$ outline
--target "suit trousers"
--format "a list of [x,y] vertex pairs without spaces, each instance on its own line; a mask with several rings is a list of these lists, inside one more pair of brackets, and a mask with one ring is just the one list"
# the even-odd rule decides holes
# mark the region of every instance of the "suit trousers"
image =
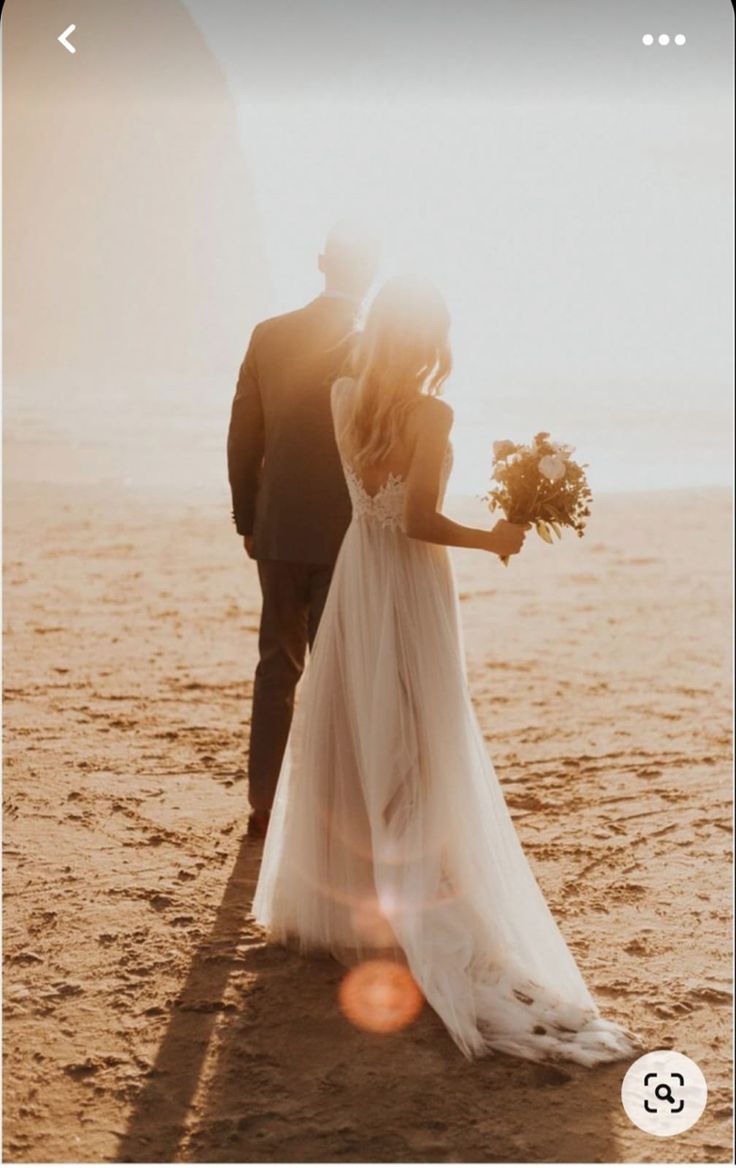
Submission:
[[307,647],[312,648],[330,585],[334,564],[310,564],[272,560],[257,560],[263,602],[259,633],[259,660],[255,675],[252,706],[248,774],[250,803],[253,810],[270,811],[286,747],[293,715],[296,686],[304,670]]

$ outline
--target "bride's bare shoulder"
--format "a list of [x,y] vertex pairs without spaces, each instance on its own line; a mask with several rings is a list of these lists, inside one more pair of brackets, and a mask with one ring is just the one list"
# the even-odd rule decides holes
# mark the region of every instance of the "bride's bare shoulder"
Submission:
[[350,392],[355,384],[355,379],[350,376],[344,375],[339,377],[332,383],[331,390],[331,394],[333,398],[341,395]]
[[334,414],[342,409],[344,404],[349,398],[355,383],[353,378],[348,376],[340,376],[332,384],[330,388],[330,401],[333,413]]
[[341,377],[336,377],[332,384],[332,390],[333,394],[341,394],[346,391],[355,384],[355,378],[344,375]]
[[444,399],[424,394],[416,408],[412,411],[411,418],[415,435],[429,432],[434,434],[439,433],[448,434],[452,426],[454,418],[454,410]]

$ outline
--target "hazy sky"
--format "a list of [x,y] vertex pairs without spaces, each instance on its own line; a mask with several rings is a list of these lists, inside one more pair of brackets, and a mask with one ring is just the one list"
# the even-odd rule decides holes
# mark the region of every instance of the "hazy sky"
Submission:
[[[384,241],[383,276],[400,269],[422,270],[439,284],[451,306],[455,368],[446,393],[456,411],[454,491],[483,493],[494,438],[526,439],[542,428],[578,448],[595,490],[730,482],[733,283],[733,14],[728,0],[369,0],[11,0],[3,12],[5,369],[5,436],[16,474],[99,475],[226,493],[224,440],[237,371],[255,321],[302,304],[320,290],[316,256],[328,227],[346,214],[370,218]],[[76,23],[74,57],[55,39],[69,23]]]
[[[732,293],[732,128],[731,5],[714,1],[609,3],[495,0],[354,5],[332,0],[256,3],[245,0],[187,0],[218,59],[237,102],[243,147],[250,167],[270,278],[262,294],[263,315],[295,306],[319,290],[313,255],[332,220],[348,212],[373,217],[384,239],[384,274],[406,266],[424,271],[440,284],[452,307],[456,371],[447,394],[455,407],[461,456],[454,475],[455,490],[474,490],[486,466],[488,442],[501,434],[519,438],[545,427],[579,446],[599,487],[728,482]],[[646,33],[687,36],[684,47],[641,44]]]

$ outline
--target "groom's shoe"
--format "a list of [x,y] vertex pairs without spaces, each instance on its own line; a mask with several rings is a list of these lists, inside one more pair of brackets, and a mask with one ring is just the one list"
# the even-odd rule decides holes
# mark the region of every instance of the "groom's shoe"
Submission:
[[268,827],[270,816],[270,811],[254,810],[250,815],[248,820],[247,833],[248,837],[253,838],[264,838]]

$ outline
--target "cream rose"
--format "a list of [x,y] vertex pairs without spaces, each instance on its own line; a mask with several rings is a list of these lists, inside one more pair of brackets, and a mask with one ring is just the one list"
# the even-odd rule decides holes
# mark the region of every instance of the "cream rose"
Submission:
[[557,454],[552,455],[547,455],[540,459],[538,465],[540,473],[551,482],[555,482],[565,476],[565,464],[562,458]]
[[503,459],[515,452],[517,448],[515,444],[509,440],[501,440],[493,443],[493,451],[494,459],[498,461]]

